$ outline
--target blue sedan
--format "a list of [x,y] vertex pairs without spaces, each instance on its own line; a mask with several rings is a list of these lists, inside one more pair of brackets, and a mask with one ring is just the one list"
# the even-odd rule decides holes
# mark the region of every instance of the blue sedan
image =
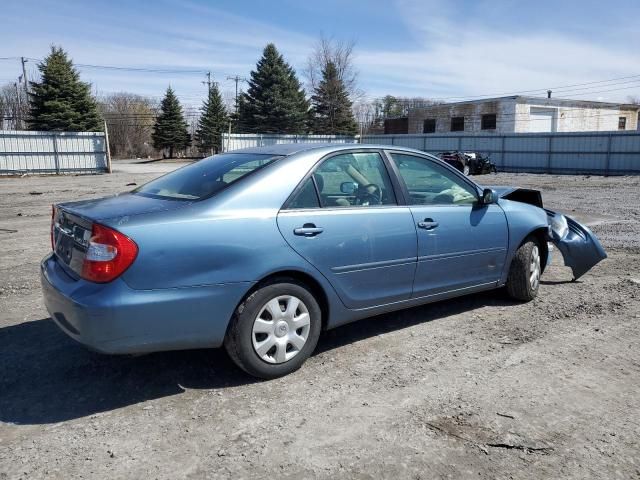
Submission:
[[53,205],[51,234],[52,252],[41,263],[41,279],[46,307],[55,323],[68,335],[94,350],[118,354],[224,346],[233,360],[249,374],[264,378],[278,377],[298,369],[313,352],[322,329],[330,329],[369,316],[503,286],[511,297],[526,302],[537,296],[541,276],[549,259],[549,241],[557,246],[576,279],[607,256],[594,234],[571,218],[543,209],[540,191],[514,188],[483,188],[437,158],[420,151],[389,146],[318,144],[296,144],[247,149],[210,157],[149,182],[133,191],[106,198]]

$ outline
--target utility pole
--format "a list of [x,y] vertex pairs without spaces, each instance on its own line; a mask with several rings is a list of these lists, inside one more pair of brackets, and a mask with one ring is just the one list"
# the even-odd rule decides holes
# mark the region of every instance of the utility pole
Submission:
[[22,114],[23,104],[23,97],[17,82],[13,82],[13,86],[15,87],[16,91],[16,102],[13,106],[13,128],[16,130],[20,130],[24,128],[24,119]]
[[246,79],[237,75],[233,76],[229,76],[228,75],[227,80],[233,80],[235,83],[235,114],[237,118],[238,110],[238,83],[241,81],[247,81]]
[[14,82],[14,86],[16,91],[16,104],[13,117],[14,121],[14,129],[19,131],[22,127],[22,112],[21,97],[20,92],[18,86],[18,82]]
[[27,60],[23,57],[21,57],[22,70],[23,74],[23,78],[25,93],[28,93],[28,81],[27,77],[26,66]]
[[207,79],[208,80],[200,82],[203,84],[206,84],[209,92],[211,89],[212,82],[211,79],[211,73],[209,70],[206,74]]

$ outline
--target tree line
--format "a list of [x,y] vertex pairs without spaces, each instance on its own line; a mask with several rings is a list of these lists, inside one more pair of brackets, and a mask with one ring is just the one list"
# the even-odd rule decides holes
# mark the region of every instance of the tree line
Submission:
[[0,111],[22,120],[30,130],[53,131],[102,131],[107,123],[113,155],[129,154],[145,155],[152,147],[170,158],[193,145],[202,154],[216,153],[222,146],[222,134],[230,129],[239,133],[318,134],[353,135],[357,133],[357,125],[353,112],[352,96],[357,95],[351,63],[351,49],[340,43],[335,45],[323,38],[316,49],[317,60],[308,66],[312,91],[309,97],[293,68],[272,43],[267,45],[250,76],[246,92],[239,94],[233,113],[227,109],[216,82],[210,82],[207,96],[200,109],[198,120],[192,135],[181,104],[173,88],[168,87],[159,105],[147,98],[129,93],[119,93],[98,100],[92,95],[90,84],[82,81],[79,73],[62,47],[53,46],[49,54],[38,66],[40,80],[29,82],[27,94],[15,85],[15,96],[11,84],[0,90]]

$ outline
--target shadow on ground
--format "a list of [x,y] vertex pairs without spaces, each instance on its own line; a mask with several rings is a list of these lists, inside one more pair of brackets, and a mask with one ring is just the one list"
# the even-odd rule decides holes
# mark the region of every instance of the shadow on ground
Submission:
[[[252,383],[256,381],[237,368],[228,358],[223,349],[167,352],[138,356],[108,356],[91,352],[64,335],[51,320],[47,318],[0,329],[0,421],[17,424],[45,424],[59,422],[119,408],[149,400],[179,394],[186,389],[217,389]],[[500,292],[487,292],[371,318],[323,333],[317,348],[316,354],[347,345],[376,335],[409,327],[416,324],[465,312],[486,305],[512,305]]]

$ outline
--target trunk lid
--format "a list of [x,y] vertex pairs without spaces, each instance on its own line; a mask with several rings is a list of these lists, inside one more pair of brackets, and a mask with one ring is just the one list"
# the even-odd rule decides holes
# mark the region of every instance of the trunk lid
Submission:
[[105,223],[106,220],[174,209],[186,206],[192,202],[187,201],[159,199],[137,194],[126,193],[110,197],[72,202],[68,202],[56,205],[54,215],[52,219],[52,232],[54,253],[60,262],[72,276],[77,277],[81,275],[84,261],[91,236],[93,223]]
[[143,194],[125,193],[109,197],[71,202],[65,202],[57,206],[70,213],[89,219],[100,221],[112,218],[131,216],[154,212],[164,211],[183,207],[189,205],[193,201],[170,199],[163,199]]

